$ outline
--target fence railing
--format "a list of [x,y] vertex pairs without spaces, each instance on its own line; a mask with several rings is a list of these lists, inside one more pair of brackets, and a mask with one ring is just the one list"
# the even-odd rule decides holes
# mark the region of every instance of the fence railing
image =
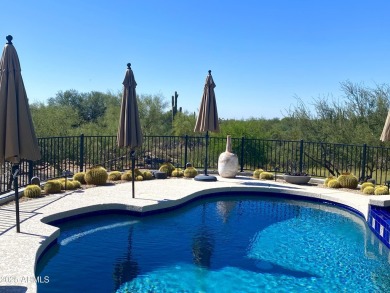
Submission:
[[[362,180],[369,178],[375,179],[378,184],[383,184],[388,180],[390,165],[390,148],[373,146],[341,144],[318,142],[252,139],[242,137],[232,139],[233,152],[238,155],[240,171],[252,171],[257,168],[279,173],[294,172],[304,172],[317,177],[337,176],[344,172],[351,172]],[[37,162],[21,161],[19,181],[20,187],[28,184],[32,177],[36,176],[42,181],[54,178],[62,177],[65,171],[74,173],[87,170],[94,165],[102,165],[108,170],[127,170],[131,168],[131,161],[128,149],[116,147],[116,136],[81,136],[39,138],[38,141],[41,151],[42,158]],[[206,138],[201,136],[187,136],[145,136],[143,144],[136,152],[136,164],[138,168],[153,169],[158,169],[163,162],[170,161],[177,167],[184,168],[186,163],[190,162],[201,171],[204,167]],[[208,170],[217,169],[219,155],[225,151],[226,139],[217,137],[209,137],[208,150]],[[11,190],[10,180],[11,172],[11,165],[5,162],[0,168],[0,194]]]

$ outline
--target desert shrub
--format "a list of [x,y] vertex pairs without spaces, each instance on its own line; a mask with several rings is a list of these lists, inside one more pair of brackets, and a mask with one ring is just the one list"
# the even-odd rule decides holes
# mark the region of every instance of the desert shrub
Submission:
[[108,180],[112,181],[116,181],[121,180],[121,175],[123,174],[119,171],[113,171],[109,173],[108,176]]
[[274,178],[274,177],[273,173],[263,171],[263,172],[260,173],[259,178],[260,179],[269,180],[273,180]]
[[374,194],[377,195],[387,195],[389,194],[389,190],[388,190],[387,186],[379,186],[375,188]]
[[341,174],[337,179],[340,184],[341,187],[343,188],[356,189],[358,185],[358,178],[352,174]]
[[145,180],[149,180],[153,179],[153,174],[149,171],[144,171],[142,175],[144,179]]
[[324,181],[324,186],[328,187],[326,186],[328,186],[328,183],[330,180],[337,179],[333,176],[328,176]]
[[44,185],[44,191],[48,194],[60,193],[61,191],[61,181],[57,180],[48,180]]
[[85,177],[85,172],[77,172],[79,173],[75,173],[73,177],[73,180],[77,180],[78,181],[82,184],[86,184]]
[[331,181],[330,179],[327,185],[327,187],[332,188],[340,188],[341,186],[338,180],[336,179],[332,179]]
[[161,167],[160,165],[159,171],[162,172],[166,173],[168,175],[169,174],[169,170],[168,166],[164,165],[162,165]]
[[88,185],[102,185],[106,184],[108,178],[108,174],[106,170],[106,169],[101,166],[96,166],[92,168],[85,173],[85,180]]
[[365,182],[361,184],[360,190],[363,191],[364,191],[365,188],[369,186],[374,187],[374,184],[371,182]]
[[40,186],[34,185],[27,185],[24,191],[23,192],[24,196],[28,197],[29,198],[36,198],[41,196],[41,190]]
[[374,186],[367,186],[363,189],[362,193],[363,191],[363,194],[368,195],[374,195],[375,190]]
[[132,180],[132,173],[131,171],[128,171],[124,172],[121,176],[121,180],[130,181]]
[[171,176],[173,170],[175,170],[175,168],[171,163],[167,162],[165,163],[164,163],[160,166],[159,171],[167,173],[167,176]]
[[183,177],[184,175],[184,171],[182,169],[178,168],[177,167],[174,171],[173,169],[171,176],[174,177]]
[[183,173],[184,177],[189,178],[194,178],[198,173],[198,171],[193,167],[187,167],[184,171]]
[[78,181],[77,180],[73,180],[72,182],[74,186],[74,190],[75,189],[81,188],[81,183]]
[[59,181],[61,182],[61,190],[71,190],[75,189],[73,182],[74,181],[68,180],[63,180]]
[[253,173],[253,178],[258,179],[259,179],[260,174],[265,171],[262,169],[256,169]]
[[137,167],[136,169],[135,167],[134,172],[135,177],[140,176],[144,175],[143,174]]

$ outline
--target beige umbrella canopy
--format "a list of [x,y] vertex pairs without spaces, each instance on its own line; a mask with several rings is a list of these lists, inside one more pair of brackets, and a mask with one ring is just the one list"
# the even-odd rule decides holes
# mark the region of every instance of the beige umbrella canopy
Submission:
[[137,84],[134,78],[133,70],[132,72],[131,68],[131,64],[128,63],[125,77],[123,83],[124,87],[123,92],[121,108],[118,131],[117,136],[117,143],[119,147],[126,147],[130,148],[131,152],[132,164],[132,187],[133,199],[134,197],[134,175],[135,153],[135,148],[142,146],[143,139],[141,130],[136,94],[136,88]]
[[199,111],[199,115],[198,115],[194,131],[197,132],[204,132],[210,131],[219,132],[219,125],[217,107],[214,89],[216,86],[214,82],[211,74],[211,70],[209,70],[209,74],[206,78],[203,94]]
[[216,86],[213,79],[210,69],[206,78],[203,94],[201,101],[199,112],[194,130],[196,132],[206,132],[206,145],[205,164],[204,175],[197,175],[194,179],[198,181],[215,181],[217,180],[215,176],[210,176],[207,174],[208,148],[208,131],[219,132],[219,125],[217,107],[214,89]]
[[0,164],[6,161],[13,163],[19,163],[21,159],[32,160],[39,160],[41,157],[39,148],[33,125],[26,92],[22,78],[19,60],[17,53],[12,43],[12,36],[7,36],[8,43],[5,45],[0,63],[0,155]]
[[6,36],[7,42],[4,48],[0,62],[0,165],[7,161],[14,164],[12,168],[15,195],[16,217],[16,230],[20,233],[19,208],[18,179],[19,168],[19,164],[22,159],[35,161],[41,158],[40,152],[33,125],[26,92],[22,78],[19,60],[17,53],[12,43],[12,36]]
[[119,125],[117,136],[117,142],[119,147],[129,147],[132,149],[136,147],[142,146],[143,139],[141,129],[137,102],[136,95],[136,88],[137,84],[134,78],[133,70],[132,72],[131,68],[131,64],[128,62],[125,78],[123,82],[124,87],[123,92],[121,108],[120,116]]
[[382,141],[389,141],[390,139],[390,112],[389,110],[385,123],[380,139]]

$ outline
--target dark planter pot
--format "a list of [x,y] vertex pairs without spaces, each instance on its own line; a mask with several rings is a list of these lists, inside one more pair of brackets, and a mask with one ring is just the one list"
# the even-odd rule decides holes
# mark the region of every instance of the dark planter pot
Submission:
[[287,175],[283,175],[283,178],[286,182],[294,184],[306,184],[310,181],[311,177],[312,176],[301,176]]
[[167,179],[167,173],[159,171],[156,171],[154,174],[155,178],[158,179]]

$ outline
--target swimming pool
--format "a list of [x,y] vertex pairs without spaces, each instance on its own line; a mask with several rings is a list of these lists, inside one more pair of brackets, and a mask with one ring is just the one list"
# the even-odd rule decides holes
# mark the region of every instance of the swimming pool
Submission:
[[144,217],[139,217],[121,214],[109,214],[85,217],[60,224],[61,234],[57,242],[39,260],[36,271],[37,276],[48,276],[51,282],[38,284],[38,292],[276,292],[383,292],[390,284],[389,250],[385,246],[381,246],[362,218],[346,210],[325,204],[262,196],[233,196],[229,195],[198,200],[176,210]]

